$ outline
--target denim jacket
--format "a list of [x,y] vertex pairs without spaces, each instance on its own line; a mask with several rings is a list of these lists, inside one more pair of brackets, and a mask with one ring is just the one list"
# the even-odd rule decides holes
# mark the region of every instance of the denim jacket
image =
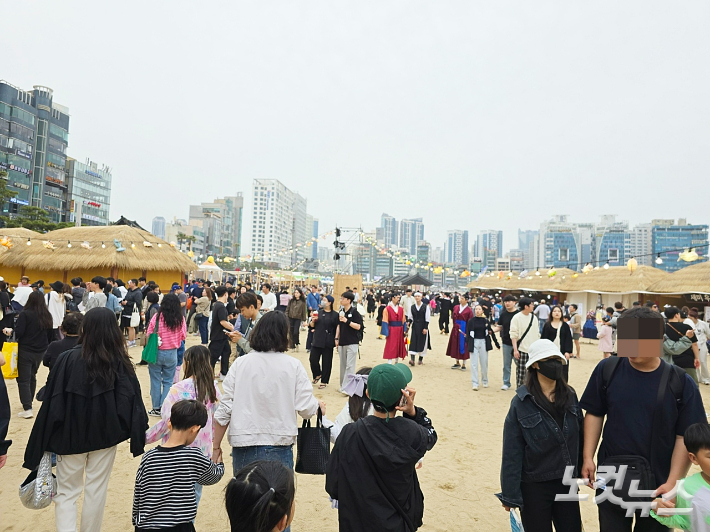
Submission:
[[502,465],[500,474],[502,493],[495,494],[504,505],[512,507],[522,508],[523,504],[521,488],[521,482],[540,482],[563,478],[566,465],[574,465],[576,479],[582,464],[583,440],[583,414],[580,408],[576,394],[565,412],[562,431],[550,414],[536,402],[525,386],[521,386],[513,399],[504,424]]

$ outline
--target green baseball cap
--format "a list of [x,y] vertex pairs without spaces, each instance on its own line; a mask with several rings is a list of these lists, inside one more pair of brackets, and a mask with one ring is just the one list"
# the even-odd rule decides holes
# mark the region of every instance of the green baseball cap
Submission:
[[397,405],[402,395],[401,390],[405,388],[412,378],[412,374],[409,368],[406,364],[381,364],[372,369],[368,377],[367,386],[367,392],[372,402],[387,409]]

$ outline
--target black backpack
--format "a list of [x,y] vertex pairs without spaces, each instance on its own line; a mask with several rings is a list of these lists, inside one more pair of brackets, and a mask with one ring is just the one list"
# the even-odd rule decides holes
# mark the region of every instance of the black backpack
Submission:
[[[688,374],[681,368],[671,363],[671,373],[668,380],[670,389],[675,399],[678,409],[682,405],[684,385],[684,376]],[[622,357],[612,356],[606,362],[602,370],[602,388],[605,394],[621,361]],[[662,362],[666,363],[663,359]]]
[[362,343],[362,342],[364,338],[365,327],[364,323],[362,323],[360,328],[357,332],[358,343]]

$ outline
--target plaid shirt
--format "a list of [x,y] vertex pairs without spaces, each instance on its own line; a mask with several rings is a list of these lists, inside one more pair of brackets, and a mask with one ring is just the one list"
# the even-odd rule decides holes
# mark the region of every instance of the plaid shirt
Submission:
[[151,320],[146,334],[149,335],[154,331],[156,318],[159,314],[160,316],[159,330],[160,344],[159,350],[167,350],[179,348],[181,344],[186,338],[186,326],[184,318],[183,318],[181,327],[174,329],[169,329],[165,323],[163,316],[161,314],[156,313]]

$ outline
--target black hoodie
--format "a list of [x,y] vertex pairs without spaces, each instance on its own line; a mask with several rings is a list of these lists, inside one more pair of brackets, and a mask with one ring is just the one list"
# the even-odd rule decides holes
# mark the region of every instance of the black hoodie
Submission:
[[[345,426],[338,437],[329,460],[326,475],[326,490],[331,497],[338,500],[339,532],[413,532],[422,525],[423,511],[423,494],[419,485],[415,468],[417,463],[436,443],[437,435],[424,409],[416,407],[416,416],[397,417],[386,420],[371,415]],[[397,506],[405,513],[414,527],[411,531]]]

